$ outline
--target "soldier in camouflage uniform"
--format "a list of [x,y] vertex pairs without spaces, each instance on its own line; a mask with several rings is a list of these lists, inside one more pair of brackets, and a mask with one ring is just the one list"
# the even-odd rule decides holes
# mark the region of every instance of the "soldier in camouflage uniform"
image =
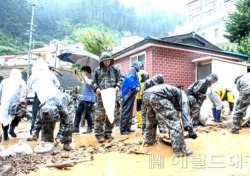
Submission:
[[[185,130],[188,131],[189,135],[189,137],[195,139],[197,138],[197,134],[193,131],[193,127],[190,116],[182,116],[182,123],[184,127]],[[145,83],[144,87],[144,91],[149,88],[155,85],[162,84],[164,83],[164,80],[163,75],[159,74],[158,74],[154,76],[153,75],[152,79],[147,80]],[[167,132],[166,127],[164,121],[164,119],[158,118],[158,126],[160,133],[165,133]],[[143,122],[143,132],[145,131],[146,123],[146,113],[145,115],[146,110],[144,106],[142,106]],[[184,98],[188,97],[186,95],[182,97]],[[187,98],[186,100],[182,100],[184,101],[188,101]],[[184,95],[185,93],[181,90]]]
[[151,145],[155,143],[156,135],[156,131],[158,119],[164,119],[164,122],[168,129],[173,149],[174,155],[178,156],[181,154],[189,155],[192,154],[192,151],[186,150],[186,145],[184,140],[183,131],[180,120],[178,116],[177,111],[181,111],[183,116],[188,119],[188,116],[190,116],[189,111],[188,100],[186,94],[178,88],[176,87],[165,84],[159,84],[161,85],[156,85],[148,89],[143,92],[143,102],[145,107],[147,111],[147,123],[145,135],[145,146]]
[[239,130],[241,127],[241,123],[243,118],[246,114],[246,111],[248,107],[250,104],[250,73],[247,73],[246,75],[240,76],[236,78],[235,82],[237,86],[238,92],[239,90],[239,95],[237,99],[235,108],[233,116],[233,128],[231,129],[231,133],[238,134],[239,134]]
[[120,91],[121,83],[122,83],[121,74],[119,69],[113,65],[114,61],[111,56],[111,55],[105,52],[106,53],[102,53],[100,60],[100,67],[96,68],[94,72],[94,77],[92,82],[93,88],[97,95],[97,105],[95,119],[95,135],[99,143],[101,143],[105,141],[105,139],[112,139],[113,137],[111,136],[113,127],[114,127],[112,123],[106,117],[102,99],[101,94],[101,90],[109,88],[115,88],[117,93],[118,92]]
[[[42,128],[44,134],[43,136],[43,140],[52,141],[54,135],[49,135],[53,133],[54,129],[56,115],[52,115],[59,111],[59,115],[57,119],[60,119],[61,123],[60,124],[60,128],[56,139],[60,140],[64,144],[63,149],[67,151],[71,150],[70,143],[72,140],[72,120],[69,116],[67,105],[67,97],[62,94],[58,88],[60,84],[58,80],[55,75],[51,73],[47,64],[44,60],[40,59],[42,60],[37,61],[35,65],[33,66],[33,70],[32,74],[29,78],[27,86],[28,90],[32,89],[33,91],[37,93],[38,98],[41,103],[39,112],[40,116],[35,122],[35,126],[32,131],[32,135],[30,140],[36,140],[38,137],[38,131]],[[47,139],[47,132],[49,136]]]
[[210,85],[210,82],[206,79],[201,79],[203,80],[199,80],[190,85],[185,92],[186,92],[187,95],[189,100],[190,110],[191,118],[193,125],[198,125],[199,123],[199,115],[201,106],[203,102],[206,98],[206,94],[207,90]]
[[[58,140],[62,143],[64,144],[63,150],[69,151],[72,148],[68,147],[64,147],[68,145],[72,142],[72,134],[73,118],[73,114],[68,107],[69,103],[69,96],[66,94],[61,93],[54,96],[50,98],[43,104],[41,106],[38,112],[37,117],[34,128],[32,132],[33,136],[32,135],[33,139],[36,139],[37,130],[41,130],[42,134],[41,135],[41,140],[45,142],[54,142],[54,131],[56,123],[56,122],[60,121],[59,131],[57,134],[56,141]],[[73,107],[71,110],[73,111]]]
[[[146,80],[144,84],[143,91],[144,91],[151,87],[155,85],[162,84],[164,83],[164,78],[162,74],[158,74],[154,76],[150,79]],[[142,102],[142,108],[141,106],[142,112],[142,129],[143,133],[145,132],[146,124],[146,109],[143,103]],[[160,133],[166,133],[166,128],[162,120],[160,119],[158,119],[158,126]],[[143,102],[143,100],[141,101]]]

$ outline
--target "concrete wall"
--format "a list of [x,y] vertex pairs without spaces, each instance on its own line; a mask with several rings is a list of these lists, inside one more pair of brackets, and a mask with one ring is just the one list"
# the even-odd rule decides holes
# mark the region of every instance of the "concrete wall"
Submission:
[[212,73],[216,73],[218,76],[218,82],[223,85],[232,90],[237,97],[238,92],[234,83],[235,78],[240,75],[246,74],[247,72],[247,67],[246,65],[229,62],[220,60],[214,60],[216,59],[212,60]]

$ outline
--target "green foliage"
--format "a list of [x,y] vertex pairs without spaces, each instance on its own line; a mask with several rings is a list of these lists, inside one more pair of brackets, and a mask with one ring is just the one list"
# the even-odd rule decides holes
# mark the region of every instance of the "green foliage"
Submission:
[[250,35],[249,35],[245,37],[241,39],[241,40],[238,45],[237,49],[239,52],[248,54],[248,58],[250,55]]
[[[42,1],[40,0],[17,1],[11,0],[0,1],[0,22],[1,26],[0,33],[0,45],[2,49],[0,55],[7,54],[13,54],[26,53],[28,48],[29,40],[29,34],[31,15],[32,4],[35,3],[34,24],[37,26],[34,26],[33,38],[35,41],[35,48],[41,47],[43,43],[48,43],[55,38],[60,40],[64,39],[70,43],[75,43],[75,40],[79,40],[84,43],[87,50],[96,54],[99,54],[101,50],[110,50],[112,46],[112,43],[117,42],[121,36],[129,34],[143,36],[141,37],[152,36],[165,36],[174,28],[176,24],[183,22],[184,17],[180,14],[171,14],[166,11],[151,10],[141,14],[132,7],[127,7],[118,0],[63,0],[55,0],[51,1],[47,0]],[[77,38],[75,39],[71,37],[72,32],[79,28],[81,29],[94,26],[98,32],[84,33],[83,37]],[[88,44],[89,38],[94,39],[94,41]],[[105,44],[102,49],[99,45],[101,44]],[[98,43],[100,39],[103,43]],[[110,34],[112,34],[112,39],[110,38]]]
[[1,46],[0,44],[0,53],[1,55],[5,55],[12,54],[14,50],[15,49],[7,46]]
[[35,41],[34,46],[34,48],[39,48],[44,47],[45,43],[41,41]]
[[249,35],[250,29],[250,0],[239,0],[236,4],[236,11],[230,14],[226,22],[225,26],[227,34],[226,33],[225,37],[230,40],[230,42],[239,43],[241,39]]
[[237,47],[238,45],[234,43],[223,43],[225,44],[221,44],[219,47],[223,50],[235,52],[237,52]]
[[109,32],[104,30],[104,29],[101,30],[95,27],[90,27],[92,28],[86,28],[80,29],[82,28],[77,28],[73,33],[73,38],[74,38],[76,42],[80,42],[84,45],[85,49],[86,50],[90,52],[99,56],[103,51],[111,52],[114,45],[115,44],[112,37],[112,33]]
[[65,19],[61,19],[58,21],[56,21],[56,26],[57,24],[56,28],[57,32],[57,37],[59,38],[63,36],[67,36],[71,34],[74,28],[74,26],[72,24],[71,20],[67,18],[63,18]]

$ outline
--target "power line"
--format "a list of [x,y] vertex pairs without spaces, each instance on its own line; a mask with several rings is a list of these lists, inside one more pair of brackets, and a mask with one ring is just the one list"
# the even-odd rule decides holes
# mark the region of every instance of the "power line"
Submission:
[[30,22],[30,32],[29,30],[30,34],[29,47],[29,52],[28,53],[29,55],[27,69],[27,81],[29,77],[30,67],[31,52],[32,37],[33,29],[34,23],[33,25],[34,16],[34,12],[35,4],[33,4],[32,7],[31,24]]
[[[34,16],[34,19],[40,23],[40,24],[44,24],[48,26],[49,28],[50,26],[50,24],[45,22],[38,18],[39,17]],[[20,4],[26,12],[30,14],[31,16],[31,12],[27,10],[25,6],[22,4]],[[55,32],[53,28],[51,28],[54,32]],[[40,7],[41,10],[42,8],[43,10],[43,7]],[[29,2],[24,1],[27,3]],[[35,9],[39,9],[40,8],[37,8]],[[39,2],[40,4],[40,1]],[[44,13],[45,13],[45,12],[44,11]],[[47,18],[47,17],[46,16],[46,18]]]
[[[38,0],[38,1],[43,12],[50,26],[52,26],[52,24],[49,19],[46,13],[45,12],[44,7],[42,5],[40,0]],[[50,28],[53,30],[54,34],[55,32],[54,28]]]
[[[10,13],[11,14],[11,18],[10,18],[12,21],[13,22],[16,24],[20,25],[20,26],[24,31],[25,29],[24,28],[19,22],[13,15],[14,14]],[[5,11],[0,5],[0,9],[3,11],[5,15],[9,17],[10,15],[6,12]],[[5,4],[8,6],[7,2],[5,0]],[[9,9],[10,9],[10,8],[9,7]]]

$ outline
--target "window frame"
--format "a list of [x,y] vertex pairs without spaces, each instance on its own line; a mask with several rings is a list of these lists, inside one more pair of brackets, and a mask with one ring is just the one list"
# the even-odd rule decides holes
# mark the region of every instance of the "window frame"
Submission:
[[218,38],[219,36],[219,30],[220,29],[216,28],[214,30],[214,38]]
[[138,53],[130,56],[130,68],[132,65],[132,58],[136,58],[134,57],[138,58],[135,60],[138,61],[139,56],[144,55],[144,64],[143,62],[144,66],[144,69],[146,69],[146,51],[144,51],[139,53]]

